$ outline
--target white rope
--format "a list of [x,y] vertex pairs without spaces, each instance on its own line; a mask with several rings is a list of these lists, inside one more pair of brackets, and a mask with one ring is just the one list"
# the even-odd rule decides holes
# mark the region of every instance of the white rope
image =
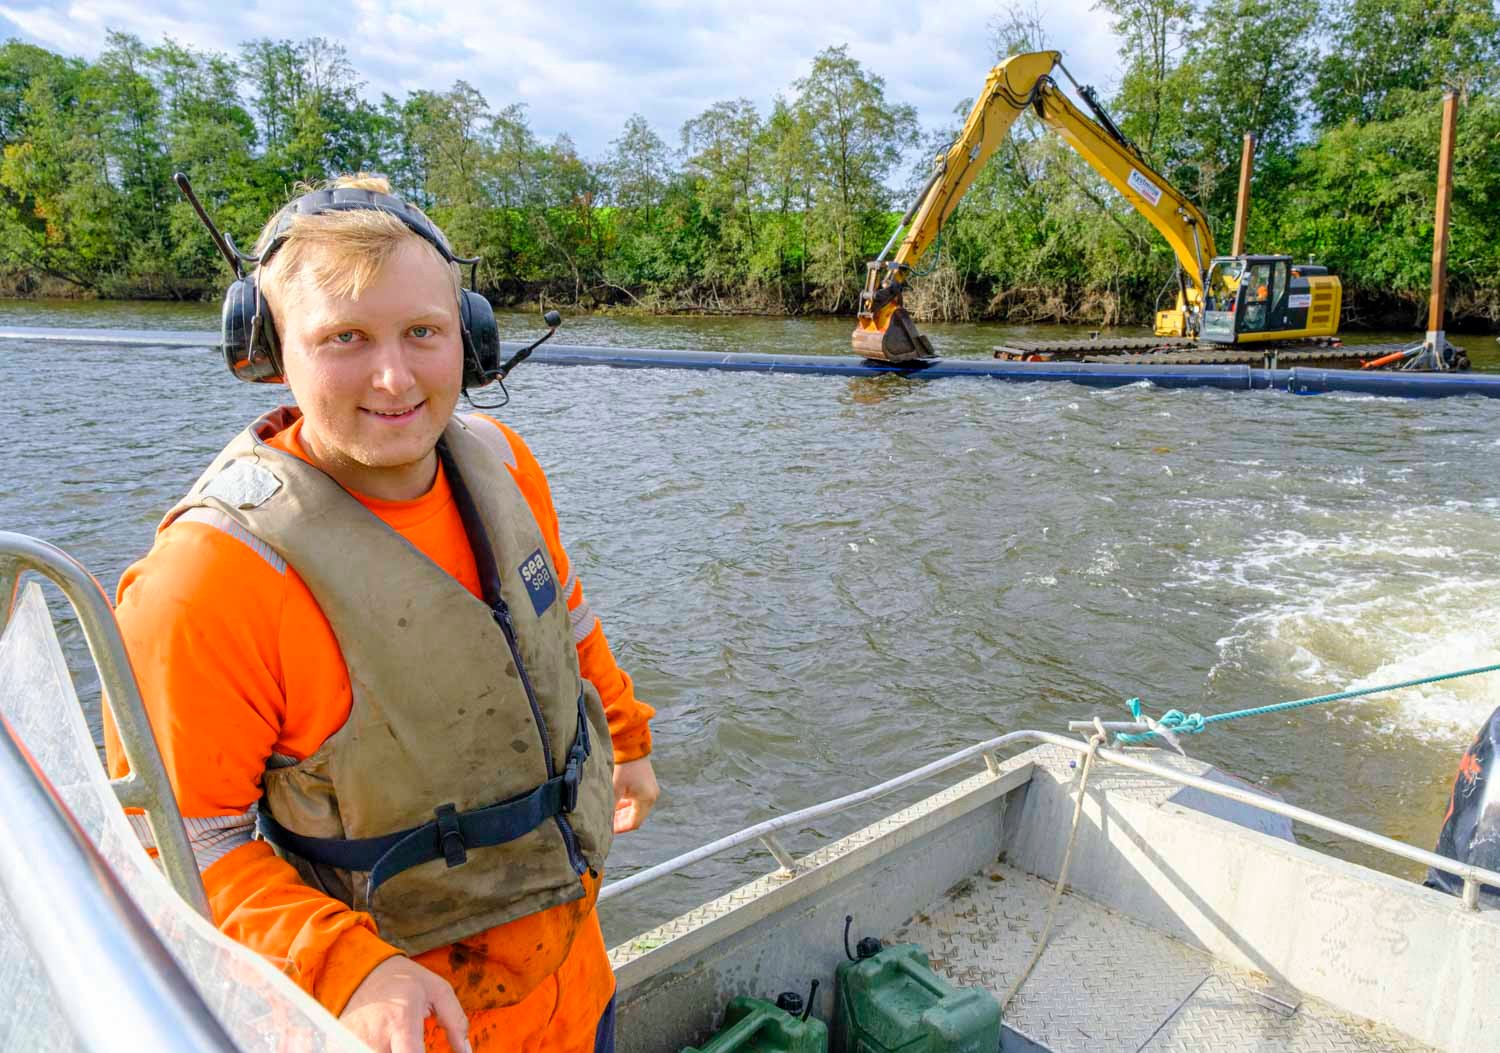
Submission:
[[1009,988],[1001,1002],[1002,1013],[1008,1012],[1011,1002],[1030,975],[1044,952],[1050,937],[1058,905],[1064,892],[1072,856],[1080,826],[1087,784],[1097,749],[1109,738],[1098,717],[1094,721],[1096,731],[1089,741],[1081,772],[1070,833],[1056,884],[1048,908],[1043,929],[1030,959]]

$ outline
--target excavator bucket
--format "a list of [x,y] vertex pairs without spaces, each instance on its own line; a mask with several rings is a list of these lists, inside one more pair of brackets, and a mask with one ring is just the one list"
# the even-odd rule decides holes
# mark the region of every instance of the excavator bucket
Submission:
[[861,316],[853,332],[851,343],[854,350],[867,359],[896,363],[917,362],[935,358],[936,354],[929,339],[919,332],[904,308],[897,307],[890,315],[884,328],[878,328],[874,318]]

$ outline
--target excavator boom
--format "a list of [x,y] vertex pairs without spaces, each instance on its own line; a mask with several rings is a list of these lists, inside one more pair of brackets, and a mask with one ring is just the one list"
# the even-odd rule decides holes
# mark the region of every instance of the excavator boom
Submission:
[[1078,88],[1097,121],[1074,105],[1050,78],[1053,69],[1064,69],[1055,50],[1011,56],[993,68],[953,144],[936,158],[932,177],[904,216],[879,256],[869,267],[852,344],[865,357],[888,361],[918,360],[932,355],[931,343],[919,333],[902,304],[902,293],[915,267],[934,244],[942,228],[1021,113],[1029,107],[1048,126],[1054,130],[1154,225],[1172,247],[1185,280],[1176,323],[1184,336],[1201,308],[1204,278],[1215,248],[1203,213],[1152,168],[1097,104],[1090,89]]
[[1133,144],[1115,129],[1112,121],[1093,103],[1091,90],[1082,88],[1079,93],[1094,106],[1103,123],[1095,121],[1073,104],[1049,77],[1038,88],[1035,110],[1043,122],[1059,134],[1096,172],[1108,181],[1168,242],[1192,293],[1189,302],[1201,302],[1204,278],[1216,251],[1207,220],[1197,207],[1147,163]]

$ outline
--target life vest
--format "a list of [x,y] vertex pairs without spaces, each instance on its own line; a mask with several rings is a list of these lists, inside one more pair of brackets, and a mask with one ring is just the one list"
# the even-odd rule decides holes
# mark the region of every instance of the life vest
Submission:
[[334,632],[348,670],[353,704],[345,724],[306,760],[273,757],[264,775],[260,832],[311,886],[373,916],[383,938],[412,955],[584,895],[581,873],[601,870],[613,833],[612,753],[607,721],[594,686],[581,677],[566,604],[540,528],[506,466],[510,447],[498,427],[455,415],[437,447],[467,531],[486,596],[478,599],[315,466],[264,443],[296,418],[285,407],[258,420],[228,445],[163,524],[194,508],[211,508],[283,557],[304,580]]

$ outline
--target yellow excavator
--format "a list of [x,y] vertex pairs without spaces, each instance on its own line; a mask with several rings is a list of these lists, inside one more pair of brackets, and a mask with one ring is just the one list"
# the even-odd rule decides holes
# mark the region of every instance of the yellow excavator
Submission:
[[[930,340],[920,332],[902,305],[903,292],[915,268],[1018,116],[1028,108],[1072,147],[1163,235],[1173,250],[1179,270],[1176,307],[1156,313],[1154,338],[1050,342],[1033,355],[1024,346],[1015,357],[1075,357],[1072,353],[1209,350],[1229,345],[1285,344],[1291,347],[1327,347],[1337,333],[1341,310],[1342,284],[1321,266],[1293,263],[1289,256],[1216,256],[1213,238],[1203,212],[1148,164],[1141,152],[1115,125],[1089,87],[1080,87],[1063,66],[1059,51],[1015,54],[993,68],[955,143],[937,156],[933,173],[876,260],[870,262],[851,345],[867,359],[908,363],[935,356]],[[1052,79],[1054,69],[1062,72],[1091,111],[1092,118],[1073,104]]]

